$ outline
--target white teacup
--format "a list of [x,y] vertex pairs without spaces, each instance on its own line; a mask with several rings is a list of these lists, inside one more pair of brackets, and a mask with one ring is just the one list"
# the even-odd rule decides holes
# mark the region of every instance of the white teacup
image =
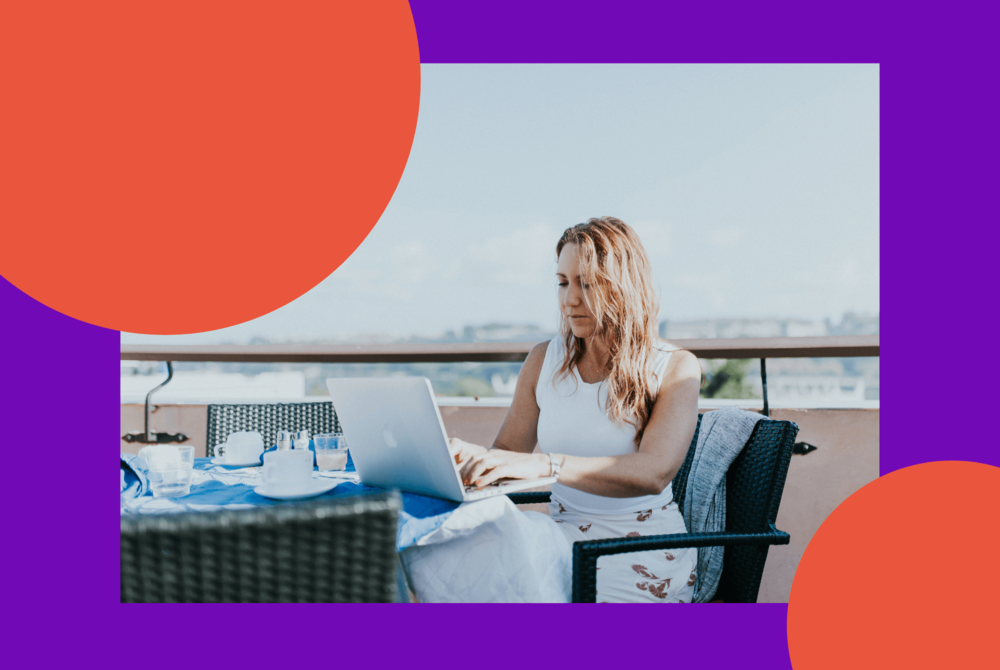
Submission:
[[300,489],[308,485],[312,478],[313,452],[308,450],[284,450],[268,452],[264,456],[264,465],[262,473],[262,482],[270,491],[292,491]]
[[216,446],[215,450],[217,455],[221,457],[225,463],[247,463],[259,459],[264,450],[263,438],[259,432],[252,431],[248,432],[237,432],[229,435],[225,444]]

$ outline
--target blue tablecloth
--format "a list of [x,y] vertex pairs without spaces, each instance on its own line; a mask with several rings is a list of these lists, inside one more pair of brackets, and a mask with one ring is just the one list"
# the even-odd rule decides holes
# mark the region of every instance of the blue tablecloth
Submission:
[[[121,496],[121,513],[149,514],[248,508],[281,504],[281,501],[273,500],[254,493],[254,488],[260,484],[261,467],[233,468],[212,464],[209,458],[196,458],[190,495],[174,499],[154,498],[151,492],[140,487],[123,485]],[[439,528],[457,507],[458,503],[416,494],[402,493],[403,510],[401,511],[397,533],[397,550],[401,551]],[[318,498],[342,497],[381,490],[346,480]],[[123,483],[129,477],[135,477],[136,462],[123,456]],[[347,472],[354,472],[353,463],[349,463]],[[126,474],[125,466],[130,466],[130,472]]]

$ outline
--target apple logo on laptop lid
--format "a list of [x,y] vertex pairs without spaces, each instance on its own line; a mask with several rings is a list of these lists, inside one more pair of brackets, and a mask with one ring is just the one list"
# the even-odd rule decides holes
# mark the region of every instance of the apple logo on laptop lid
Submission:
[[382,435],[383,439],[388,447],[392,448],[396,448],[398,444],[393,433],[388,424],[385,424],[382,431]]

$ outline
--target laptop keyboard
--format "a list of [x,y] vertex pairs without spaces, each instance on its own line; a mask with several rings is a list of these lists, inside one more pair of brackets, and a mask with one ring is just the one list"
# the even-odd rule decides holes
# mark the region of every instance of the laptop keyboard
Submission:
[[516,481],[509,479],[503,479],[495,481],[480,489],[474,486],[469,486],[465,487],[465,500],[475,500],[496,495],[501,495],[511,482]]
[[475,486],[465,486],[465,493],[471,493],[484,492],[493,489],[502,485],[508,483],[509,480],[498,480],[489,484],[485,487],[482,490]]

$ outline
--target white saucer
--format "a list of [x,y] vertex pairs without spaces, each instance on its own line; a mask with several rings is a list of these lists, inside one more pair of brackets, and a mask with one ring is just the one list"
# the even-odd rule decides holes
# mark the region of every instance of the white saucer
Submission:
[[254,488],[254,492],[261,496],[279,500],[291,500],[302,499],[316,496],[327,492],[334,488],[341,482],[335,481],[312,479],[309,484],[292,492],[287,489],[279,491],[269,492],[265,485],[258,486]]
[[242,467],[257,466],[261,465],[259,457],[247,462],[237,463],[231,463],[226,461],[224,457],[212,457],[211,462],[213,465],[217,465],[233,467]]

